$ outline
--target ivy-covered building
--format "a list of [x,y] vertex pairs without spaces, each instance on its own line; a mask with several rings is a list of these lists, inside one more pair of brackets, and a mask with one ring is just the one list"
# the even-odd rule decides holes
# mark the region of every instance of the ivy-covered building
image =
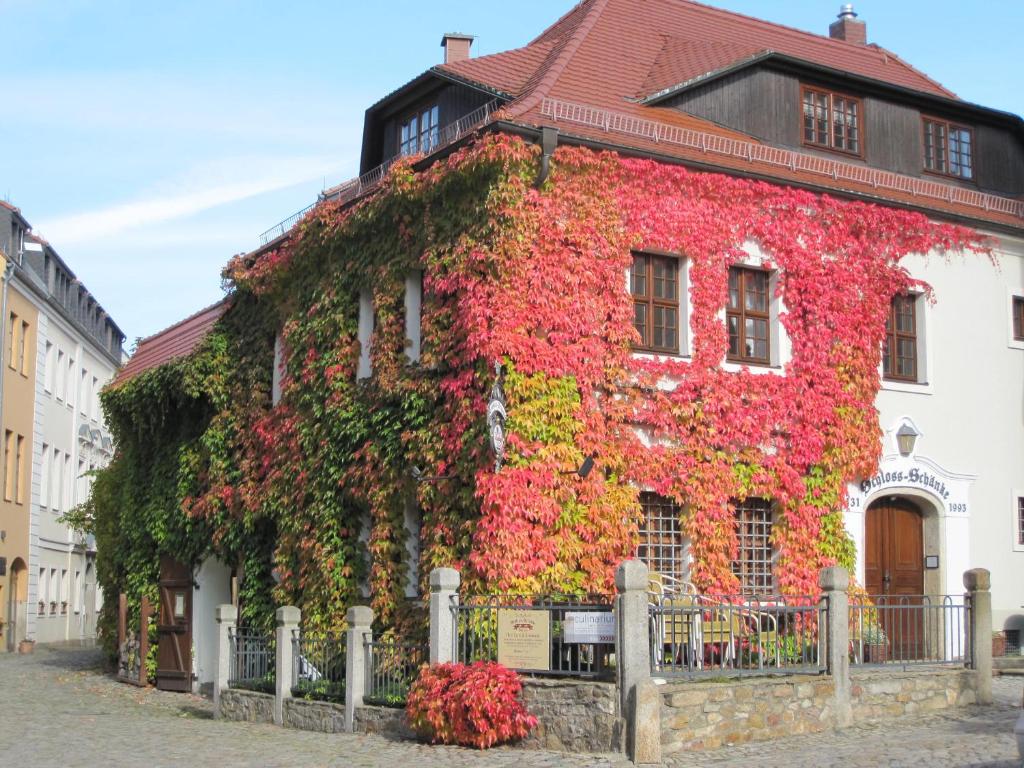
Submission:
[[[990,567],[997,624],[1019,633],[1024,535],[1024,129],[1021,118],[967,103],[868,38],[863,22],[845,10],[822,37],[682,0],[585,0],[523,48],[473,59],[467,35],[445,35],[445,59],[367,110],[360,178],[325,191],[318,205],[267,233],[263,247],[228,263],[226,302],[146,341],[103,399],[120,453],[95,486],[93,501],[104,585],[134,597],[156,588],[162,559],[211,576],[209,595],[238,599],[245,622],[266,624],[273,604],[298,604],[310,626],[339,627],[348,604],[369,600],[382,629],[418,627],[417,601],[431,567],[454,564],[470,591],[607,591],[615,564],[633,555],[707,593],[809,594],[820,566],[840,562],[873,594],[954,594],[966,567]],[[508,414],[505,463],[496,470],[485,413],[499,363]],[[574,473],[591,456],[594,472]]]

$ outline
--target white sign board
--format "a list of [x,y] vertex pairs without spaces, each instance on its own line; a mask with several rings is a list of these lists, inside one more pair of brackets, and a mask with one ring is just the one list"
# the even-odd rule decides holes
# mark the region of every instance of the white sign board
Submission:
[[563,643],[607,644],[614,644],[615,629],[614,614],[609,611],[588,611],[584,612],[566,612],[564,620]]

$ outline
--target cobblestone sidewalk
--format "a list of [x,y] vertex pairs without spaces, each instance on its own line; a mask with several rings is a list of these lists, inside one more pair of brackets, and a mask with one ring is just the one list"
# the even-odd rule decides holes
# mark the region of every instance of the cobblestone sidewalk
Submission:
[[[209,702],[199,697],[140,689],[117,683],[100,672],[97,651],[77,649],[39,649],[33,656],[0,655],[0,688],[6,711],[0,719],[0,764],[29,768],[96,768],[186,766],[193,768],[249,766],[310,768],[324,766],[387,766],[391,768],[475,767],[514,768],[593,766],[623,768],[630,764],[620,756],[599,757],[501,748],[482,752],[453,748],[427,746],[364,735],[306,733],[267,725],[212,721]],[[672,756],[671,768],[695,766],[773,766],[789,768],[903,766],[971,766],[975,768],[1018,768],[1013,730],[1024,684],[1020,678],[995,679],[996,707],[972,708],[895,721],[885,725],[860,726],[844,731]]]

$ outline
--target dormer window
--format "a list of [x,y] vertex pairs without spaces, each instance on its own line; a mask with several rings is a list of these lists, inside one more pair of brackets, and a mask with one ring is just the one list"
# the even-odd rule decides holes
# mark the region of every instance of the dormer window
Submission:
[[927,171],[968,179],[973,178],[972,148],[973,140],[971,128],[934,118],[922,117],[924,142],[924,164]]
[[808,146],[830,149],[857,155],[862,155],[862,105],[860,99],[828,91],[810,88],[805,86],[802,91],[803,143]]
[[419,110],[400,124],[400,139],[399,154],[404,156],[430,152],[439,145],[439,112],[437,104]]

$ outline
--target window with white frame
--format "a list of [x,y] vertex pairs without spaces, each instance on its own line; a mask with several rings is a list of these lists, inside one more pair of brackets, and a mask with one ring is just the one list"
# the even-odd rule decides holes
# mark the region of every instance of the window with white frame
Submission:
[[375,328],[375,313],[372,292],[367,287],[359,292],[358,340],[360,344],[360,354],[357,371],[357,379],[369,378],[372,374],[372,363],[371,350],[372,338]]
[[284,358],[283,336],[279,333],[275,335],[273,352],[272,389],[272,405],[276,405],[280,402],[282,394],[283,367],[285,363]]
[[737,540],[737,557],[732,563],[732,571],[739,581],[742,593],[746,595],[759,596],[770,595],[773,591],[773,560],[772,527],[773,514],[771,501],[763,498],[748,498],[742,501],[731,502],[735,511],[736,536]]
[[93,377],[92,379],[90,391],[90,418],[94,421],[98,421],[99,415],[99,382],[97,377]]
[[44,370],[44,388],[47,393],[52,393],[54,380],[54,363],[55,349],[52,343],[46,341],[45,345]]
[[60,593],[58,599],[60,603],[60,612],[62,615],[66,614],[68,610],[69,588],[69,573],[67,569],[61,569]]
[[633,347],[638,351],[678,355],[686,353],[686,310],[685,261],[677,256],[639,252],[634,253],[629,278],[629,289],[633,304],[634,326],[640,338],[640,342]]
[[74,589],[72,597],[73,609],[76,614],[80,613],[82,609],[82,599],[83,595],[82,584],[82,575],[80,570],[76,570],[74,580]]
[[636,557],[645,563],[650,571],[677,581],[685,581],[688,577],[688,547],[682,530],[681,507],[672,499],[650,492],[642,492],[639,497],[643,517],[639,530],[639,543],[637,548]]
[[73,406],[73,398],[75,386],[75,374],[76,370],[75,359],[69,357],[66,374],[66,402],[69,408]]
[[423,271],[415,270],[406,277],[405,284],[405,296],[404,301],[405,319],[406,355],[409,362],[414,363],[419,361],[421,349],[421,325],[423,282]]
[[1018,496],[1016,499],[1016,543],[1018,547],[1024,548],[1024,496]]
[[45,615],[46,609],[45,605],[48,593],[47,574],[47,569],[41,566],[38,570],[38,583],[37,588],[38,602],[37,615],[41,616]]
[[439,110],[437,105],[432,105],[417,110],[399,125],[399,154],[404,156],[430,152],[438,146],[440,138],[439,117]]
[[48,597],[49,603],[49,615],[56,615],[59,601],[59,593],[58,570],[52,567],[49,571],[49,593]]
[[56,363],[54,372],[55,380],[55,395],[57,400],[62,401],[66,398],[65,355],[62,350],[57,350]]
[[41,450],[40,473],[40,506],[45,508],[49,506],[50,500],[50,491],[49,487],[50,479],[50,449],[47,443],[42,443]]
[[52,489],[50,495],[52,509],[56,512],[63,511],[62,501],[63,491],[63,464],[61,450],[54,448],[51,455],[52,466],[51,467],[51,479]]

